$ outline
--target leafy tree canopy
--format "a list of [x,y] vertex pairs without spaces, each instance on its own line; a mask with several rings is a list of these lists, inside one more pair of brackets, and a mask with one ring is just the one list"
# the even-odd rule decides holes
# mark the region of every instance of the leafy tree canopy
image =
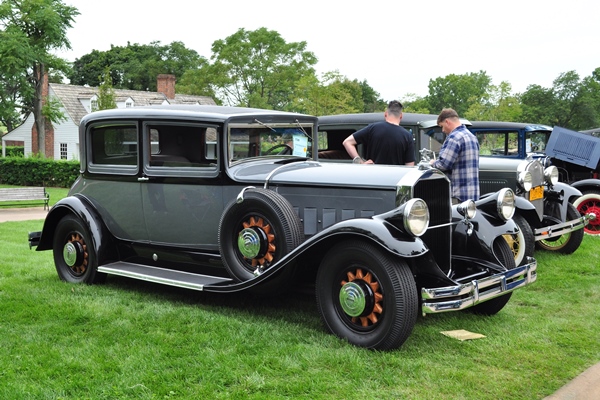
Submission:
[[429,94],[427,98],[431,110],[436,110],[435,114],[447,107],[455,109],[460,116],[465,115],[471,105],[477,103],[484,104],[488,102],[490,97],[489,91],[491,79],[484,70],[477,73],[471,73],[460,75],[451,74],[443,78],[440,77],[429,81]]
[[306,50],[306,42],[288,43],[276,32],[261,28],[254,31],[248,31],[242,28],[224,40],[218,40],[213,43],[212,48],[211,64],[205,68],[206,77],[211,84],[217,94],[225,104],[241,106],[283,110],[288,109],[296,95],[298,83],[307,77],[315,74],[313,66],[318,61],[313,53]]
[[521,99],[523,110],[523,120],[555,126],[555,125],[575,130],[582,130],[594,128],[600,126],[600,82],[598,78],[600,74],[600,68],[597,68],[590,77],[580,79],[579,75],[574,71],[562,73],[554,80],[552,88],[544,88],[538,85],[530,85],[522,95]]
[[69,69],[66,61],[54,56],[51,51],[59,49],[70,49],[70,42],[65,34],[79,13],[77,9],[66,5],[60,0],[3,0],[0,4],[0,89],[0,120],[10,129],[29,113],[33,112],[38,133],[39,152],[44,154],[45,119],[59,118],[60,114],[51,103],[44,106],[42,96],[42,84],[45,74],[51,70],[65,72]]
[[187,48],[180,42],[173,42],[168,45],[163,45],[157,40],[148,45],[132,44],[128,42],[127,46],[113,46],[107,51],[94,50],[78,59],[73,64],[72,72],[67,76],[72,84],[79,85],[100,86],[106,67],[110,70],[113,88],[121,89],[157,91],[156,77],[160,74],[172,74],[179,78],[183,76],[186,71],[194,71],[207,61],[195,51]]

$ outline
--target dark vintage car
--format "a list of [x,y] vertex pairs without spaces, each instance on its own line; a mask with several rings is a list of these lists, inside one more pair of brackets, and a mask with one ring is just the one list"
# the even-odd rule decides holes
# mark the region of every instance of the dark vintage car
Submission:
[[[480,187],[482,199],[504,187],[510,187],[517,194],[514,220],[521,229],[515,234],[506,236],[515,256],[517,264],[527,262],[527,256],[532,256],[536,246],[548,250],[569,254],[579,247],[583,239],[583,227],[593,215],[581,216],[570,202],[582,195],[580,191],[564,183],[557,182],[556,168],[544,168],[540,160],[524,160],[517,157],[509,158],[492,156],[495,152],[504,154],[514,146],[509,137],[493,137],[487,133],[483,135],[478,134],[481,149],[480,166]],[[370,123],[383,120],[383,113],[333,115],[319,117],[319,159],[326,160],[333,158],[329,154],[334,149],[344,151],[341,142],[346,137]],[[412,133],[418,162],[422,156],[420,149],[427,149],[437,154],[446,138],[437,124],[437,115],[425,114],[404,113],[400,124]],[[472,125],[470,121],[464,119],[461,121],[471,129]],[[364,150],[359,146],[359,153],[364,154]]]
[[382,350],[397,348],[409,337],[420,311],[424,314],[468,309],[479,314],[495,314],[505,306],[514,290],[537,280],[535,258],[517,267],[504,235],[519,231],[511,218],[514,211],[514,192],[504,188],[484,202],[451,205],[449,179],[438,170],[413,167],[343,165],[317,162],[317,118],[293,113],[213,106],[160,106],[95,112],[82,119],[80,127],[81,174],[67,197],[51,208],[41,232],[31,232],[28,241],[39,250],[52,250],[57,273],[63,281],[88,284],[103,282],[108,275],[117,275],[189,289],[224,293],[244,291],[276,295],[308,282],[314,286],[319,311],[327,330],[355,345]]
[[[600,217],[600,181],[599,177],[600,145],[600,138],[559,127],[526,123],[487,121],[473,121],[470,129],[482,139],[489,139],[489,144],[494,143],[493,148],[487,148],[490,157],[499,157],[518,160],[531,159],[538,159],[545,168],[555,166],[558,170],[558,180],[571,186],[582,193],[578,196],[573,196],[569,199],[578,211],[583,214],[593,214]],[[584,228],[585,232],[591,234],[600,234],[600,218],[596,218],[588,223]]]

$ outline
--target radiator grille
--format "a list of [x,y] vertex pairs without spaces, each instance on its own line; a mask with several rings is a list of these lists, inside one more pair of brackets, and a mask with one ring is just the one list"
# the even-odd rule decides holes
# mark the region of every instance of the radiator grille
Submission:
[[438,265],[442,270],[446,270],[450,268],[451,258],[451,246],[452,228],[449,224],[452,217],[451,203],[450,184],[446,179],[438,176],[434,176],[427,179],[420,180],[414,185],[413,192],[413,197],[417,197],[423,199],[428,205],[430,216],[430,221],[429,228],[422,238],[434,256]]

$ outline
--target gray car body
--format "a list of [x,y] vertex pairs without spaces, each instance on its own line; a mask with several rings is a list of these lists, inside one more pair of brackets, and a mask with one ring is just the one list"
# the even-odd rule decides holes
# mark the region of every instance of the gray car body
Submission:
[[[92,237],[86,243],[93,251],[98,273],[123,276],[191,289],[213,292],[233,292],[260,288],[283,274],[288,268],[299,267],[304,278],[314,279],[317,271],[329,267],[320,263],[331,247],[352,239],[367,242],[393,260],[402,260],[410,270],[419,297],[416,301],[423,313],[454,311],[468,308],[509,293],[536,280],[536,261],[531,257],[526,264],[510,268],[504,265],[495,251],[494,242],[519,230],[514,222],[498,217],[499,197],[480,202],[481,208],[471,220],[459,213],[458,207],[451,205],[449,179],[438,170],[377,165],[366,168],[362,166],[319,162],[317,158],[317,117],[300,114],[243,108],[211,106],[159,106],[95,112],[83,118],[80,125],[81,174],[66,197],[51,208],[41,231],[30,234],[30,244],[40,250],[53,250],[58,269],[64,270],[79,262],[73,254],[78,246],[79,238],[67,239],[63,247],[59,234],[61,223],[74,217]],[[234,228],[221,223],[235,204],[243,205],[254,187],[269,191],[278,202],[289,203],[300,220],[304,241],[250,279],[241,282],[224,269],[224,252],[235,252],[239,249],[223,248],[221,238]],[[293,143],[305,143],[298,150],[303,156],[271,154],[262,147],[266,142],[254,142],[253,129],[267,136],[278,129],[294,131]],[[411,235],[405,221],[405,208],[418,197],[426,202],[430,212],[429,229],[421,236]],[[86,277],[75,274],[73,281],[86,283]],[[199,142],[190,146],[190,138]]]

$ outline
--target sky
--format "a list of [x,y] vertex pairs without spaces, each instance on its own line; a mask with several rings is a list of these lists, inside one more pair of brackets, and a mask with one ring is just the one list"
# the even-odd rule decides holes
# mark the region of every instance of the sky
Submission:
[[452,74],[459,75],[484,71],[496,86],[504,81],[511,84],[513,93],[520,93],[533,84],[549,88],[561,73],[575,70],[581,78],[591,75],[600,65],[600,0],[572,0],[566,3],[517,0],[492,1],[474,0],[435,1],[431,0],[368,2],[328,0],[295,2],[264,0],[243,1],[239,0],[217,1],[172,0],[157,2],[147,2],[115,0],[63,0],[64,4],[76,7],[80,13],[67,33],[72,49],[55,52],[71,62],[94,50],[107,51],[112,46],[126,46],[128,42],[142,44],[158,41],[165,46],[177,40],[207,59],[212,55],[211,46],[214,41],[226,38],[241,29],[254,30],[264,27],[277,32],[287,42],[307,42],[306,50],[314,53],[318,60],[315,68],[320,77],[324,72],[337,71],[351,80],[366,81],[386,101],[394,99],[405,101],[412,95],[427,96],[429,81]]

